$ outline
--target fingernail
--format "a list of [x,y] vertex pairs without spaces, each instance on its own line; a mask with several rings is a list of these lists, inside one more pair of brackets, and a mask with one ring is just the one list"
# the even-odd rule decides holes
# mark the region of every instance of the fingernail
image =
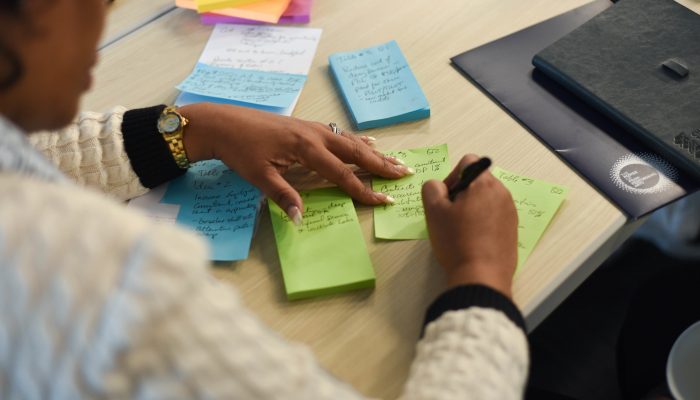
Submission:
[[287,213],[290,218],[294,224],[298,227],[302,225],[302,216],[300,211],[298,207],[296,206],[290,206],[287,211]]
[[403,175],[411,175],[415,174],[415,170],[412,168],[408,167],[404,165],[396,164],[398,165],[394,165],[394,168]]
[[395,199],[392,196],[384,194],[385,193],[375,192],[375,194],[376,198],[386,204],[391,204],[395,203]]
[[385,158],[394,164],[399,165],[406,165],[404,161],[393,156],[385,156]]
[[363,139],[369,142],[376,142],[377,139],[376,138],[371,136],[365,136],[367,135],[361,137],[363,138]]

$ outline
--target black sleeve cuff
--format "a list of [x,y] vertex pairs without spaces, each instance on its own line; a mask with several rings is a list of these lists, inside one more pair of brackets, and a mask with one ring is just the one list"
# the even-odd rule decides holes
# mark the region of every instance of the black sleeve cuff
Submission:
[[431,304],[426,313],[424,324],[424,329],[431,322],[437,319],[444,313],[448,311],[459,310],[474,307],[491,308],[502,311],[515,325],[521,328],[527,336],[527,332],[525,322],[522,315],[513,302],[501,293],[489,287],[482,285],[463,285],[451,289],[441,295]]
[[178,167],[165,141],[157,128],[157,121],[165,105],[161,105],[152,107],[127,111],[124,115],[122,125],[122,131],[125,149],[134,170],[144,187],[153,188],[183,174],[185,170]]

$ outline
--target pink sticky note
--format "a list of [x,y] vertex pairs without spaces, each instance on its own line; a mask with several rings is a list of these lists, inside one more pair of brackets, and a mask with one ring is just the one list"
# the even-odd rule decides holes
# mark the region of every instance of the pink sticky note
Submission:
[[[313,0],[291,0],[287,8],[279,19],[278,24],[302,24],[309,23],[311,8]],[[243,18],[228,16],[215,13],[204,13],[200,15],[202,24],[232,23],[241,24],[263,24],[266,22]]]

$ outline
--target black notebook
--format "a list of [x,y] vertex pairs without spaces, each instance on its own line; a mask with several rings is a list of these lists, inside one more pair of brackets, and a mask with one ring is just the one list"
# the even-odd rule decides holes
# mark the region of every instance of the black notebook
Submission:
[[700,15],[671,0],[622,0],[534,56],[533,64],[545,74],[637,136],[677,166],[691,173],[696,179],[700,179]]

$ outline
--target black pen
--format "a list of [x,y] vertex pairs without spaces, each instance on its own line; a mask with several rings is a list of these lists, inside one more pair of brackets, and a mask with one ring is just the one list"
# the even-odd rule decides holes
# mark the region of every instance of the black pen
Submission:
[[461,172],[459,180],[449,190],[449,198],[452,202],[457,195],[457,194],[465,189],[483,172],[489,168],[491,164],[491,160],[484,156],[477,161],[466,166]]

